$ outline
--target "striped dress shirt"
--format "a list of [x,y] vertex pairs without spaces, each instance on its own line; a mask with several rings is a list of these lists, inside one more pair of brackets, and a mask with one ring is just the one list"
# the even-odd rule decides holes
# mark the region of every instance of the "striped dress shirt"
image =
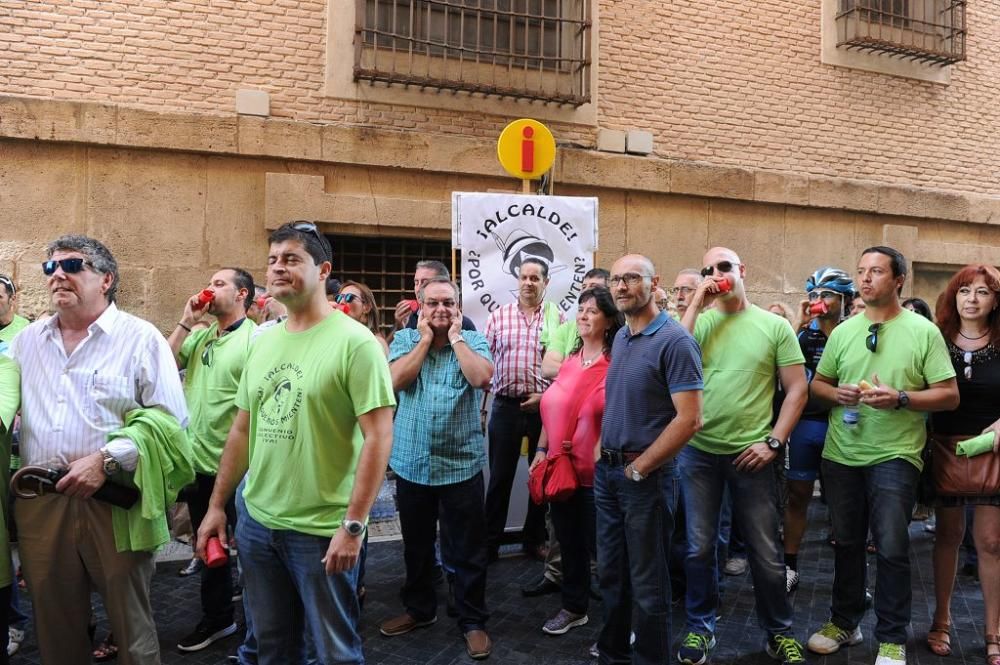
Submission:
[[[112,303],[88,329],[88,334],[67,358],[56,316],[45,321],[32,324],[12,341],[10,353],[21,367],[21,456],[24,464],[63,466],[97,451],[107,444],[107,434],[123,426],[125,414],[137,408],[157,407],[177,418],[183,428],[187,425],[188,413],[175,361],[166,340],[153,325],[135,316],[122,312]],[[128,470],[137,461],[135,445],[120,439],[117,447],[108,449]]]
[[542,393],[551,383],[541,374],[541,362],[544,351],[541,342],[545,316],[543,303],[528,318],[516,302],[501,306],[490,314],[484,330],[495,365],[492,387],[494,394],[511,398],[525,397],[531,393]]

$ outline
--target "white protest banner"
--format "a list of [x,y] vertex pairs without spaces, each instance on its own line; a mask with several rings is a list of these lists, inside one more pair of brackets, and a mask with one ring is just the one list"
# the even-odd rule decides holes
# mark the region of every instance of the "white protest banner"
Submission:
[[584,274],[593,266],[593,255],[597,248],[598,226],[598,199],[590,197],[569,197],[490,193],[455,192],[452,196],[453,245],[461,249],[462,273],[463,311],[482,330],[490,313],[500,306],[517,300],[519,266],[528,257],[540,259],[549,266],[549,283],[544,299],[556,304],[562,312],[573,315]]

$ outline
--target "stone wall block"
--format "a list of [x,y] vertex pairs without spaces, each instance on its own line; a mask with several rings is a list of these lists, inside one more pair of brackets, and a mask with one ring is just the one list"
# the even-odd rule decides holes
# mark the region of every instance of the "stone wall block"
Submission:
[[200,152],[220,152],[237,153],[237,117],[222,117],[167,114],[133,109],[129,113],[119,115],[115,140],[119,144],[137,147],[154,147],[167,146],[176,150]]
[[996,225],[1000,224],[1000,197],[986,196],[974,196],[970,197],[969,208],[969,221],[976,223],[989,224]]
[[907,187],[879,187],[877,212],[884,214],[939,219],[962,220],[969,219],[969,198],[963,194],[936,191]]
[[264,155],[285,158],[311,160],[320,160],[322,156],[322,131],[320,126],[297,122],[241,116],[238,120],[238,151],[245,155]]
[[264,284],[267,250],[265,221],[265,173],[268,168],[280,168],[277,162],[255,162],[248,164],[246,160],[227,158],[208,158],[206,170],[205,240],[207,247],[207,273],[222,265],[240,267],[250,270],[258,284]]
[[690,162],[674,162],[671,167],[670,192],[675,193],[711,197],[752,200],[754,193],[754,178],[752,172],[745,169],[715,166]]
[[792,205],[805,206],[809,204],[809,179],[805,176],[787,173],[777,173],[758,171],[754,173],[754,200],[763,202],[778,203],[783,203]]
[[709,201],[692,197],[639,193],[628,193],[627,198],[628,241],[626,251],[643,254],[653,261],[666,287],[672,286],[675,273],[682,268],[698,267],[708,244],[709,216]]
[[0,141],[0,237],[25,241],[47,241],[64,233],[83,231],[78,209],[82,184],[80,176],[85,149],[76,146],[8,141]]
[[[784,271],[778,248],[782,246],[785,227],[785,211],[783,206],[722,200],[711,201],[706,247],[723,246],[735,251],[747,268],[745,283],[748,290],[779,292],[784,288]],[[702,255],[690,259],[699,261],[694,267],[700,266]]]
[[865,211],[875,211],[878,206],[878,187],[874,184],[860,181],[837,178],[809,178],[809,205],[818,207],[847,209]]
[[117,108],[109,104],[79,104],[55,103],[45,100],[0,95],[0,136],[14,138],[50,141],[74,141],[105,144],[114,142],[117,119]]

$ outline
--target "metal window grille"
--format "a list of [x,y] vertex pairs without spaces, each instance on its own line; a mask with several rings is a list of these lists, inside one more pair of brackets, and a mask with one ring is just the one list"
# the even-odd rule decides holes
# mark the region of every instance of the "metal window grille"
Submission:
[[[341,281],[352,280],[366,284],[373,292],[379,310],[381,329],[387,335],[392,331],[394,310],[397,303],[404,299],[413,299],[413,277],[416,263],[421,260],[438,260],[451,268],[451,246],[448,240],[439,240],[384,237],[373,237],[327,234],[334,250],[334,263],[333,276]],[[460,273],[452,276],[456,281],[460,281]]]
[[590,101],[591,31],[590,0],[358,0],[355,45],[354,80],[492,95],[578,106]]
[[838,45],[852,49],[886,53],[901,57],[943,66],[964,60],[966,56],[966,0],[841,0],[837,17]]

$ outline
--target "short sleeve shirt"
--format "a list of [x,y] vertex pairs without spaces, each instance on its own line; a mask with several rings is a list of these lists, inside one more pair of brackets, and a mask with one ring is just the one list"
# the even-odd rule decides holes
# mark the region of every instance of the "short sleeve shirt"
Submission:
[[0,354],[5,350],[16,335],[22,330],[28,326],[30,322],[25,318],[19,315],[15,314],[10,323],[3,327],[0,327]]
[[185,370],[184,390],[189,412],[189,436],[192,444],[193,464],[196,471],[207,476],[217,474],[224,446],[237,411],[235,397],[246,362],[255,325],[250,319],[243,319],[238,328],[218,337],[218,322],[214,322],[208,329],[199,330],[186,337],[179,354],[179,366]]
[[556,328],[550,335],[548,349],[553,350],[561,354],[563,358],[567,358],[576,348],[579,338],[576,320],[567,320]]
[[705,377],[704,400],[704,426],[693,438],[690,445],[710,454],[736,454],[769,435],[773,414],[772,409],[776,386],[777,368],[804,363],[804,359],[791,325],[783,318],[752,305],[746,309],[734,314],[725,314],[713,308],[699,315],[693,335],[701,347]]
[[[829,339],[817,370],[818,374],[834,380],[839,384],[857,384],[863,379],[873,383],[873,375],[877,374],[880,382],[897,390],[912,391],[924,389],[929,385],[956,377],[944,340],[937,326],[918,314],[904,309],[896,317],[879,325],[876,353],[869,352],[865,342],[872,322],[863,314],[852,317],[835,328]],[[823,458],[849,466],[870,466],[898,458],[904,459],[918,468],[922,468],[921,454],[926,438],[926,414],[908,409],[875,409],[862,404],[859,408],[858,424],[853,428],[844,427],[842,416],[844,408],[838,405],[831,410]]]
[[356,467],[364,440],[357,417],[376,409],[395,405],[390,374],[384,351],[368,328],[339,311],[332,311],[323,321],[302,332],[288,332],[286,320],[258,336],[251,348],[235,400],[238,407],[250,413],[249,470],[244,496],[249,514],[268,529],[291,530],[329,538],[344,519],[353,488]]
[[[399,404],[394,422],[394,437],[390,465],[397,474],[410,482],[437,486],[465,481],[481,471],[485,464],[485,451],[479,411],[483,392],[472,386],[463,373],[456,354],[450,344],[438,349],[430,348],[414,382],[398,394]],[[390,347],[389,364],[411,352],[420,340],[420,332],[408,328],[397,331]],[[479,332],[466,330],[461,333],[472,352],[491,361],[488,345],[484,336]]]
[[662,312],[645,329],[633,335],[627,326],[623,326],[615,336],[605,388],[605,407],[602,425],[602,448],[611,450],[642,451],[649,447],[677,415],[671,396],[676,393],[701,390],[703,386],[701,355],[695,339],[679,324]]

